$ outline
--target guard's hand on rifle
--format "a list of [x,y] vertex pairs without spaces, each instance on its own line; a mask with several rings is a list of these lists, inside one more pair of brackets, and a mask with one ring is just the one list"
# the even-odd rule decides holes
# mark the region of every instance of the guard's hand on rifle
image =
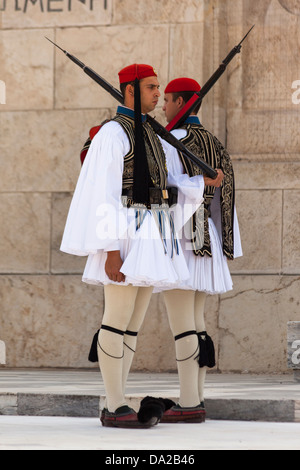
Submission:
[[121,282],[125,281],[125,276],[121,271],[120,273],[120,269],[123,263],[123,261],[120,255],[120,251],[111,251],[107,252],[107,259],[105,265],[105,271],[110,280],[114,281],[115,282]]
[[215,179],[209,178],[211,177],[204,176],[204,182],[206,186],[209,186],[220,187],[224,177],[224,174],[222,170],[220,169],[216,169],[217,173],[217,177]]

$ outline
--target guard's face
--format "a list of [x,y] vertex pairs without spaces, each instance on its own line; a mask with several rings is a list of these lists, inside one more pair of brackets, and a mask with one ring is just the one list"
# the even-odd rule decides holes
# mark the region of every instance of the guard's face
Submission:
[[160,87],[157,77],[153,76],[154,77],[147,77],[141,80],[140,81],[141,106],[142,114],[150,113],[149,112],[153,111],[158,103],[158,100],[160,96],[159,86]]
[[164,103],[163,110],[165,113],[166,119],[168,123],[172,121],[178,113],[183,106],[184,104],[182,98],[180,97],[173,101],[173,94],[171,93],[166,93],[164,97]]

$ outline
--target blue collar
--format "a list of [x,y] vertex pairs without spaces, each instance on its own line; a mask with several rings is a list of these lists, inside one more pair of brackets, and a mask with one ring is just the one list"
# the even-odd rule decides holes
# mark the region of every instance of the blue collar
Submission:
[[191,116],[190,116],[185,120],[185,124],[197,124],[201,125],[200,121],[198,117],[199,116],[193,115]]
[[[132,118],[133,120],[135,116],[134,110],[131,109],[121,105],[119,107],[118,105],[117,112],[118,114],[122,114]],[[142,122],[145,122],[147,118],[148,117],[144,114],[142,114]]]

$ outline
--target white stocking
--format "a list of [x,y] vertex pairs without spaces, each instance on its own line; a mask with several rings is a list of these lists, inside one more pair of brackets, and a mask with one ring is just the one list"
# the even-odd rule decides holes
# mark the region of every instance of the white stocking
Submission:
[[[197,333],[204,331],[206,331],[204,312],[206,296],[205,292],[196,291],[195,296],[195,321]],[[204,401],[204,387],[206,376],[207,367],[200,367],[198,374],[198,382],[199,400],[200,402]]]
[[123,363],[124,349],[123,340],[124,334],[131,319],[134,309],[135,300],[138,292],[138,288],[133,286],[120,286],[111,284],[104,286],[105,304],[105,308],[102,325],[106,326],[112,330],[105,329],[101,327],[98,338],[98,352],[99,364],[106,392],[106,400],[108,410],[113,412],[119,407],[126,404],[125,398],[123,392],[122,376],[123,372]]
[[136,349],[137,341],[137,335],[143,323],[150,301],[153,289],[153,287],[140,287],[138,291],[135,303],[134,311],[131,319],[124,336],[124,348],[123,369],[122,378],[123,390],[124,395],[125,393],[126,385],[129,373],[132,363]]
[[[104,286],[105,302],[105,309],[101,327],[98,338],[98,352],[99,364],[103,379],[106,392],[106,406],[109,411],[113,412],[118,408],[126,403],[124,392],[125,384],[132,361],[134,353],[124,345],[124,340],[134,350],[136,346],[136,337],[125,335],[125,332],[134,328],[137,334],[142,323],[151,298],[152,288],[143,288],[130,285],[128,286],[120,286],[113,284]],[[130,343],[130,338],[133,338],[134,342]]]
[[195,295],[194,291],[176,290],[164,291],[164,298],[168,314],[170,326],[174,337],[180,336],[175,341],[176,358],[180,385],[180,397],[179,404],[183,407],[194,407],[199,405],[198,380],[199,367],[197,357],[199,350],[199,346],[195,323],[194,310]]

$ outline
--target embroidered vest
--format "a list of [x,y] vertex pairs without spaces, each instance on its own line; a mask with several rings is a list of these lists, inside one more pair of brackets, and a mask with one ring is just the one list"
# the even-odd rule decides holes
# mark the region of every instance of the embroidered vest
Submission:
[[[149,183],[149,187],[158,188],[162,190],[166,190],[167,180],[167,170],[165,154],[161,143],[153,129],[149,123],[146,121],[142,123],[146,153],[151,181]],[[134,118],[120,113],[119,113],[112,119],[120,124],[128,137],[130,145],[130,150],[124,157],[124,163],[122,189],[132,192],[133,186],[134,164]],[[165,225],[170,223],[170,230],[172,234],[171,249],[170,257],[173,258],[174,254],[179,254],[179,247],[175,232],[173,219],[171,213],[167,216],[164,209],[158,208],[152,212],[157,224],[163,245],[165,254],[169,253],[165,236]],[[147,211],[143,208],[127,195],[126,200],[122,202],[128,207],[132,206],[136,208],[136,229],[138,230],[142,224]]]
[[[187,135],[181,141],[188,149],[207,163],[213,168],[221,168],[224,174],[224,178],[220,190],[221,215],[222,229],[222,239],[223,253],[228,259],[233,259],[233,229],[234,207],[235,194],[234,181],[234,175],[231,160],[229,154],[216,137],[214,136],[200,124],[185,124],[181,127],[187,131]],[[201,206],[192,217],[191,221],[192,237],[191,241],[195,255],[203,256],[206,254],[212,257],[208,221],[210,214],[210,205],[214,196],[215,191],[215,187],[211,186],[205,186],[204,193],[204,201]],[[180,153],[181,160],[186,173],[190,176],[194,176],[203,173],[201,169],[194,164]],[[201,217],[201,211],[204,212],[204,217]]]
[[[143,131],[147,158],[151,180],[149,186],[162,189],[166,189],[167,181],[167,171],[165,154],[161,143],[156,134],[148,122],[143,122]],[[122,189],[132,190],[133,186],[134,162],[134,118],[126,115],[117,113],[113,120],[121,125],[129,140],[130,148],[129,152],[124,157],[124,163]],[[128,201],[129,203],[134,204],[134,201]]]
[[[149,187],[158,188],[162,190],[166,190],[167,180],[167,170],[165,154],[161,143],[156,134],[149,123],[146,121],[142,123],[148,165],[151,181],[149,181]],[[133,193],[134,167],[134,145],[135,141],[134,128],[134,118],[129,112],[129,115],[117,112],[116,116],[112,119],[121,125],[129,140],[130,147],[129,151],[124,157],[124,164],[122,182],[122,189],[128,193]],[[166,214],[165,210],[169,206],[163,207],[158,204],[158,207],[152,212],[158,226],[165,253],[168,253],[167,243],[165,239],[165,224],[169,223],[172,236],[172,245],[171,258],[175,254],[179,255],[179,247],[175,232],[174,224],[172,214]],[[128,196],[124,196],[123,204],[128,207],[135,206],[136,222],[137,231],[142,224],[147,211],[146,207],[139,204],[135,204],[135,201]],[[106,120],[100,125],[95,127],[90,130],[89,137],[85,143],[80,155],[81,163],[83,164],[93,138],[104,124],[110,121]]]
[[[160,141],[149,123],[146,121],[142,124],[149,171],[151,179],[149,182],[149,187],[159,188],[165,191],[167,183],[167,171],[165,154]],[[134,118],[131,114],[127,115],[121,112],[117,112],[116,116],[112,119],[120,124],[128,137],[130,148],[129,152],[124,157],[123,179],[122,186],[122,190],[133,190],[134,160],[134,145],[135,141],[134,128]],[[111,120],[107,119],[99,125],[92,128],[89,133],[89,137],[85,143],[83,148],[80,154],[81,164],[83,164],[87,153],[94,137],[103,125]],[[134,204],[133,198],[127,197],[126,205],[129,206]]]

